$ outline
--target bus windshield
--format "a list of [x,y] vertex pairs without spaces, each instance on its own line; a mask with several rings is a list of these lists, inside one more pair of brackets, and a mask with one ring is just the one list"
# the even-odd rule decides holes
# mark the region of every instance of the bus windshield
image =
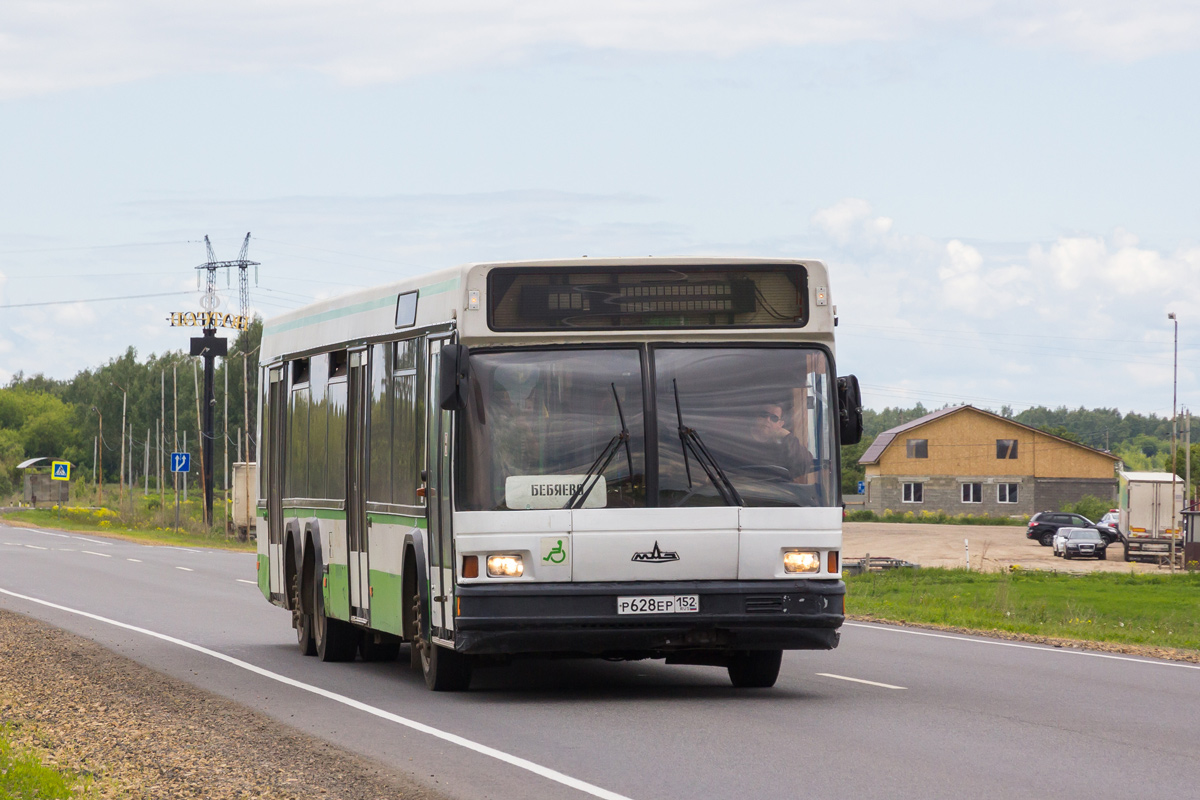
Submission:
[[[836,504],[833,413],[828,362],[822,350],[797,347],[653,346],[656,440],[647,443],[641,351],[635,348],[530,350],[471,354],[471,389],[459,425],[460,445],[458,507],[463,510],[561,509],[570,506],[588,508],[679,507],[725,505],[766,506],[822,506]],[[657,454],[657,480],[647,480],[647,447]],[[657,494],[650,498],[647,486],[657,486]]]

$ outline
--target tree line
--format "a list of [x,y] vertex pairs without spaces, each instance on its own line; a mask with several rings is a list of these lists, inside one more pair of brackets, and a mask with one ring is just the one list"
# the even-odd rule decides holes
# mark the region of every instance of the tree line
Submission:
[[[181,351],[169,351],[140,359],[132,346],[120,356],[95,369],[86,369],[67,380],[17,373],[0,392],[0,500],[19,490],[22,476],[15,466],[26,459],[40,457],[71,461],[74,477],[84,474],[94,481],[94,468],[101,471],[105,482],[120,481],[123,407],[124,400],[126,474],[132,469],[135,483],[142,483],[148,443],[151,486],[159,473],[160,439],[163,453],[185,450],[193,454],[193,473],[199,470],[199,433],[197,395],[203,389],[203,360]],[[225,442],[230,464],[236,460],[241,444],[243,460],[254,460],[257,401],[258,354],[262,333],[262,320],[257,318],[231,341],[226,358],[217,360],[215,371],[214,484],[225,486]],[[163,454],[163,469],[169,481],[169,463]],[[247,450],[245,431],[249,431],[249,454]],[[225,439],[226,419],[230,438]]]

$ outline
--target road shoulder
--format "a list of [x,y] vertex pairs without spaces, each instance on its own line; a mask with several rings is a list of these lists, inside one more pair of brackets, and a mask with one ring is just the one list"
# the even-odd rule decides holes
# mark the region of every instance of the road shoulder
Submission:
[[278,798],[282,800],[321,797],[349,800],[384,797],[414,800],[443,800],[444,796],[420,784],[413,776],[401,774],[289,728],[264,715],[161,674],[111,652],[93,642],[16,613],[0,609],[0,724],[7,724],[21,743],[35,746],[53,764],[96,777],[102,796],[127,796],[143,798]]

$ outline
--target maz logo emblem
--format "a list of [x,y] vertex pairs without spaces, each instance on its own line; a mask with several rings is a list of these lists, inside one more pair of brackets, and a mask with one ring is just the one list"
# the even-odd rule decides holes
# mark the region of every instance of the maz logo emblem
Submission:
[[671,551],[662,551],[656,541],[652,550],[645,552],[635,552],[632,557],[633,562],[661,563],[681,560],[678,553]]

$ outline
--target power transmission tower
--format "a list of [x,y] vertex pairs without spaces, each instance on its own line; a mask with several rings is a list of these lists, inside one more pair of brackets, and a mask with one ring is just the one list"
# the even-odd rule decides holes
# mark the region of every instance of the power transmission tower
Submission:
[[248,268],[260,264],[247,259],[250,236],[247,232],[237,259],[230,261],[217,261],[209,236],[204,237],[208,262],[196,267],[199,287],[200,270],[205,270],[205,293],[200,301],[203,310],[209,313],[202,337],[191,338],[191,355],[204,357],[204,385],[201,420],[201,468],[203,485],[205,526],[212,526],[214,458],[213,446],[214,432],[214,363],[217,356],[225,357],[227,353],[227,339],[216,336],[216,322],[213,314],[219,305],[219,299],[216,293],[216,271],[225,268],[228,279],[229,270],[237,268],[239,272],[239,292],[240,312],[244,324],[248,325],[249,297]]

